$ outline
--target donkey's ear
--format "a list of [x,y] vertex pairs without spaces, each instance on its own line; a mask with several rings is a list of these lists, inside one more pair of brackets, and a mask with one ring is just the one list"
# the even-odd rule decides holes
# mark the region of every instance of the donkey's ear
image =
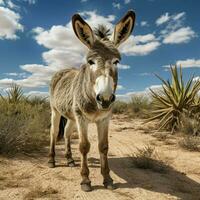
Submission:
[[135,21],[135,15],[134,11],[130,10],[131,11],[128,11],[126,15],[117,23],[115,27],[113,41],[115,45],[116,47],[117,45],[117,47],[129,37],[133,29]]
[[91,48],[94,42],[94,37],[93,32],[89,25],[83,20],[79,14],[74,14],[76,15],[73,15],[72,19],[72,23],[74,31],[76,35],[82,43],[83,43],[89,48]]

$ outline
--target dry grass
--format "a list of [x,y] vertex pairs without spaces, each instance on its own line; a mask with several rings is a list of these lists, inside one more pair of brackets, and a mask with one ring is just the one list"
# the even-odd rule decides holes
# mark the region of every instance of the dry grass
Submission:
[[120,101],[116,101],[114,104],[113,108],[113,112],[114,114],[118,114],[127,113],[128,109],[128,104],[125,102]]
[[[15,92],[12,96],[11,94],[7,97],[2,97],[0,100],[1,107],[0,108],[0,154],[7,154],[14,155],[18,153],[26,153],[33,152],[37,150],[41,150],[41,147],[48,144],[49,136],[47,132],[49,128],[50,124],[50,112],[49,103],[43,100],[37,99],[31,100],[23,97],[22,91],[15,88]],[[16,91],[20,91],[20,94],[16,95]]]
[[196,136],[187,136],[183,138],[179,143],[179,144],[181,147],[190,151],[200,151],[200,137]]
[[133,95],[130,102],[128,102],[116,101],[113,108],[113,113],[116,114],[127,114],[132,118],[145,118],[149,117],[149,111],[151,108],[151,102],[145,96],[141,95]]
[[200,135],[200,113],[195,113],[197,114],[190,115],[190,113],[189,113],[182,115],[182,122],[179,128],[181,132],[182,132],[187,135],[194,136]]
[[144,148],[140,149],[138,149],[138,152],[134,154],[133,158],[133,162],[136,167],[142,169],[149,169],[155,172],[162,173],[166,173],[167,169],[167,165],[161,160],[155,151],[155,148],[154,148],[150,146],[145,146]]
[[42,106],[43,105],[33,106],[25,103],[15,104],[17,105],[2,103],[4,105],[0,109],[0,153],[11,154],[19,153],[30,152],[41,149],[41,146],[47,144],[48,140],[48,135],[46,132],[49,126],[50,122],[49,123],[50,114],[49,110]]
[[54,189],[53,188],[49,186],[50,187],[43,188],[40,186],[38,186],[33,188],[30,190],[31,191],[27,193],[24,198],[26,200],[30,200],[40,198],[48,198],[53,197],[52,198],[52,199],[56,199],[54,198],[56,194],[58,194],[58,190]]

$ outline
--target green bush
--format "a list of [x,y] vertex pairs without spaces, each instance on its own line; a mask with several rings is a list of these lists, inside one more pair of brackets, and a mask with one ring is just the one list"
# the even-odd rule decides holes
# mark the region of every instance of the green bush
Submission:
[[133,95],[130,102],[119,101],[119,100],[115,102],[114,106],[113,107],[113,113],[116,114],[126,114],[130,116],[130,117],[137,118],[147,118],[149,115],[149,111],[151,108],[151,103],[148,98],[143,95]]
[[142,95],[133,95],[129,104],[128,107],[130,111],[130,115],[133,117],[142,118],[147,118],[149,116],[149,112],[151,108],[151,102],[146,96]]
[[113,108],[113,112],[114,114],[118,114],[127,113],[128,105],[126,102],[120,101],[116,101],[114,104]]
[[[48,101],[44,104],[40,104],[32,105],[25,98],[22,92],[21,98],[16,100],[12,99],[12,94],[10,93],[14,90],[10,90],[9,96],[5,96],[0,99],[0,154],[11,154],[13,155],[17,153],[27,153],[32,152],[36,150],[40,150],[42,147],[42,145],[46,145],[49,139],[49,135],[47,131],[50,125],[50,111]],[[17,91],[22,91],[21,89]]]

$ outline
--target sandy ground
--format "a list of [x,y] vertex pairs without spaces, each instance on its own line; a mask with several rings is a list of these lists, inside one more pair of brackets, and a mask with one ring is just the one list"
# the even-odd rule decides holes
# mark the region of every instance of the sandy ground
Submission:
[[[97,140],[96,127],[92,124],[89,129],[89,136],[91,144],[91,149],[88,156],[89,160],[90,176],[92,183],[93,191],[89,193],[82,192],[79,185],[81,178],[79,174],[80,166],[80,155],[78,151],[78,139],[74,140],[72,146],[73,152],[73,156],[76,162],[77,166],[73,168],[67,167],[64,155],[64,146],[62,141],[57,146],[56,168],[50,170],[47,166],[47,158],[46,154],[42,154],[25,156],[21,158],[17,157],[11,159],[0,157],[0,200],[36,199],[40,199],[95,200],[129,200],[133,199],[140,200],[172,200],[176,199],[191,200],[200,200],[200,153],[183,150],[177,145],[177,139],[171,135],[163,140],[162,137],[154,137],[154,130],[152,124],[146,125],[142,124],[142,120],[130,119],[123,116],[114,116],[111,123],[109,141],[110,145],[109,156],[109,162],[111,170],[111,175],[118,189],[113,191],[105,190],[102,184],[102,177],[100,174],[100,169],[99,156],[97,148]],[[153,145],[157,153],[162,160],[169,166],[167,172],[163,173],[155,172],[148,169],[139,169],[134,166],[132,159],[133,154],[137,152],[137,148],[142,148],[147,145]]]

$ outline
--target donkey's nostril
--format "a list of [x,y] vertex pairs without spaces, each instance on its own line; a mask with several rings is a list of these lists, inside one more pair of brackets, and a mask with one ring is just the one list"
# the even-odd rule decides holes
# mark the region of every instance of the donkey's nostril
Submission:
[[114,102],[116,98],[117,97],[113,94],[112,93],[110,100],[112,102]]
[[101,102],[101,95],[99,93],[96,97],[96,100],[99,102]]

